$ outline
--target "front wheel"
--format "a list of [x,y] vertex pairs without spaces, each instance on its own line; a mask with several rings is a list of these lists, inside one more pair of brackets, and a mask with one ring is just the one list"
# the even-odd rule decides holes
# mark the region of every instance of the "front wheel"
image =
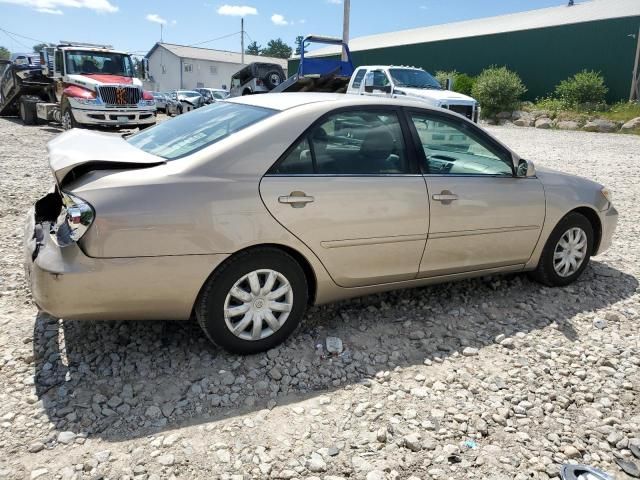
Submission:
[[210,340],[229,352],[243,354],[252,354],[268,350],[283,342],[293,331],[299,323],[306,309],[308,298],[307,281],[303,270],[293,257],[282,251],[271,248],[262,248],[238,254],[227,261],[212,275],[203,288],[196,303],[196,316],[200,325]]
[[548,286],[564,286],[574,282],[582,273],[588,265],[593,248],[594,240],[593,227],[587,218],[581,214],[573,212],[565,216],[558,224],[549,237],[543,251],[537,268],[532,274],[534,279]]
[[73,128],[76,128],[80,126],[76,121],[73,115],[70,105],[67,103],[62,107],[61,118],[61,122],[63,130],[69,130]]

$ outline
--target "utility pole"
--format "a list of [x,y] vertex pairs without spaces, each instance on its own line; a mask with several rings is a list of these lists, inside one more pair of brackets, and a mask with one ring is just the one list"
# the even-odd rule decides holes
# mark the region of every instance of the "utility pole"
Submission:
[[638,33],[636,37],[637,43],[634,66],[631,89],[629,100],[630,102],[635,100],[640,102],[640,74],[639,70],[640,56],[640,27]]
[[[350,13],[350,0],[344,0],[343,26],[343,33],[342,38],[344,43],[348,45],[349,39],[349,35]],[[342,61],[348,61],[346,49],[343,46],[342,53]]]
[[245,62],[244,59],[245,50],[244,41],[245,36],[244,27],[244,18],[241,18],[241,63],[243,66]]
[[164,24],[160,23],[160,43],[164,42],[163,41],[163,25]]

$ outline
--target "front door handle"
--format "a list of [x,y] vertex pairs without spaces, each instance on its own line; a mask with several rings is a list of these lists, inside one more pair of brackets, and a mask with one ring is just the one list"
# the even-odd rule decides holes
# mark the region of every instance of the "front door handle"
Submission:
[[453,201],[458,200],[458,196],[447,190],[443,190],[440,194],[433,194],[432,196],[432,200],[441,202],[444,204],[449,204]]
[[307,196],[306,193],[299,191],[295,191],[286,196],[279,196],[278,199],[279,203],[290,204],[294,208],[300,208],[304,207],[307,203],[311,203],[315,200],[313,196]]

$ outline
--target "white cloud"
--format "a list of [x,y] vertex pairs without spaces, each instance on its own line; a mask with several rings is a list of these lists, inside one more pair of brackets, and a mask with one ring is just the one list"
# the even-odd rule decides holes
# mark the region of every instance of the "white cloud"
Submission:
[[229,5],[226,4],[219,7],[217,11],[218,15],[234,16],[238,16],[257,15],[258,13],[257,9],[251,6]]
[[35,10],[41,13],[44,13],[56,15],[63,15],[63,13],[61,10],[57,9],[42,8],[38,8]]
[[289,23],[282,14],[274,14],[271,16],[271,20],[275,25],[284,26],[288,25]]
[[336,5],[340,5],[342,4],[342,0],[327,0],[327,3]]
[[154,13],[152,14],[147,14],[145,18],[149,21],[151,22],[160,24],[165,25],[167,24],[167,20],[161,17],[160,15]]
[[117,12],[119,8],[108,0],[0,0],[0,3],[7,3],[29,7],[40,12],[59,15],[63,13],[61,8],[84,8],[92,10],[96,12],[105,13],[112,13]]

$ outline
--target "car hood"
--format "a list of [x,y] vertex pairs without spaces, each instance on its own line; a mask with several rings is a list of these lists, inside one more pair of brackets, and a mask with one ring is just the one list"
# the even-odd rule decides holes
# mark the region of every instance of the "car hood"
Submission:
[[78,129],[73,129],[60,135],[49,142],[47,146],[50,167],[57,182],[60,186],[72,172],[81,170],[85,172],[102,169],[123,169],[147,167],[166,163],[164,159],[148,153],[130,144],[123,138],[119,136]]
[[457,104],[472,104],[476,103],[475,99],[463,94],[447,90],[423,89],[399,87],[397,90],[404,92],[409,96],[411,96],[435,100],[442,103],[449,103],[454,102]]

